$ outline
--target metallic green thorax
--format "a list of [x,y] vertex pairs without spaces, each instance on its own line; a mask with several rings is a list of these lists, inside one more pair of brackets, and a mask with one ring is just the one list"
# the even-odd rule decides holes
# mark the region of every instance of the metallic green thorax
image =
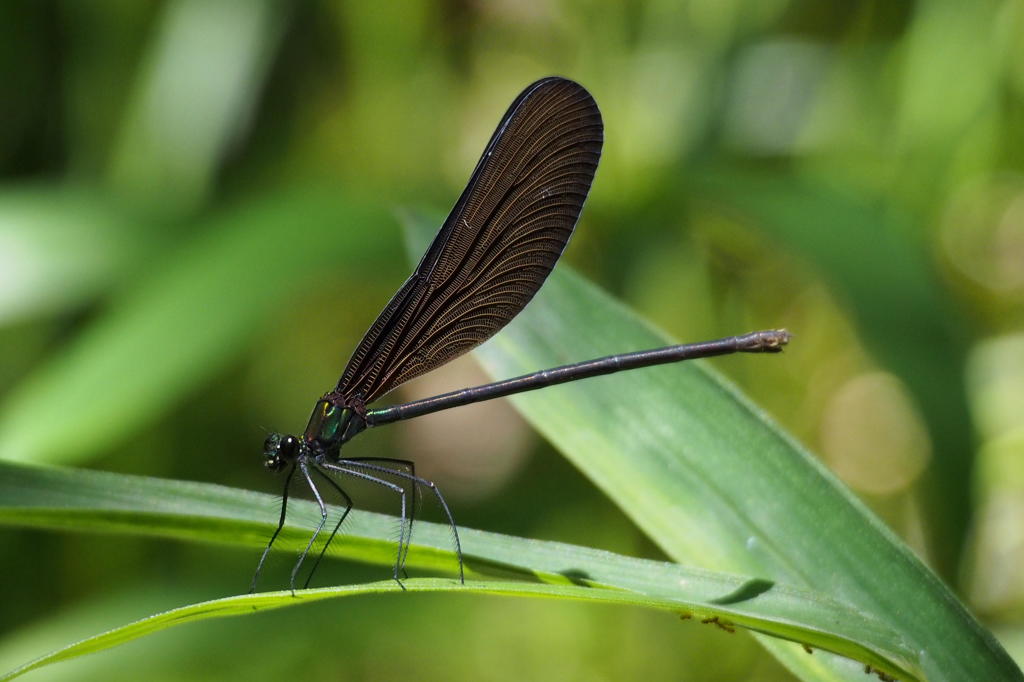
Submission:
[[315,443],[325,451],[334,450],[366,428],[366,421],[358,416],[352,408],[346,407],[342,408],[327,400],[319,400],[315,406],[304,434],[304,440],[308,443]]

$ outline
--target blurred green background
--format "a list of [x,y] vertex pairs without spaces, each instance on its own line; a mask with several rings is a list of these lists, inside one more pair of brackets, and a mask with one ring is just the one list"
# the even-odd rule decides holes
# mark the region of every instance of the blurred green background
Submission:
[[[1024,1],[820,2],[784,1],[286,3],[179,0],[161,3],[6,2],[0,14],[0,457],[278,490],[259,464],[264,429],[299,430],[316,398],[336,381],[350,350],[409,270],[400,226],[403,214],[449,209],[504,109],[526,84],[547,74],[570,76],[591,90],[605,115],[606,145],[598,176],[566,260],[673,335],[692,341],[766,327],[787,327],[796,337],[783,357],[725,358],[714,363],[814,451],[946,580],[1021,662],[1024,655],[1024,238]],[[305,679],[787,679],[787,673],[748,637],[682,623],[670,615],[602,606],[443,595],[356,598],[169,631],[93,657],[34,673],[33,679],[276,679],[301,673]],[[168,607],[245,591],[258,554],[136,538],[49,534],[3,529],[4,601],[0,658],[3,670],[70,641]],[[404,456],[442,485],[461,525],[660,558],[655,546],[499,401],[370,432],[351,445],[352,454]],[[487,380],[469,358],[408,385],[391,399],[411,399]],[[382,569],[331,562],[317,575],[320,585],[379,578]],[[290,560],[277,556],[266,586],[284,585]],[[392,511],[386,499],[360,490],[361,507]],[[56,426],[40,434],[40,414]]]

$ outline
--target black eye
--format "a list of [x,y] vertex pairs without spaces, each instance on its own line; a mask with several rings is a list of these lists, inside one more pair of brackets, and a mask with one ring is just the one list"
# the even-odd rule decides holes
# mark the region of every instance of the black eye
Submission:
[[298,452],[299,448],[299,441],[296,437],[288,435],[281,439],[278,450],[278,453],[283,459],[290,460],[294,458]]
[[295,459],[301,445],[298,439],[292,436],[283,436],[279,434],[271,434],[266,440],[264,446],[264,467],[273,472],[279,472]]

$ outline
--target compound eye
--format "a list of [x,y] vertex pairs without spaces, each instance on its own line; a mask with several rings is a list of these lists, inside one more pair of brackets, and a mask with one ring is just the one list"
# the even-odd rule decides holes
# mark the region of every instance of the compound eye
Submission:
[[[293,459],[299,445],[296,438],[289,436],[284,436],[275,433],[270,435],[266,440],[264,446],[264,466],[269,470],[273,472],[279,472]],[[289,445],[284,445],[290,441]]]
[[288,435],[281,439],[278,450],[278,453],[280,457],[286,460],[294,459],[299,450],[299,441],[296,437]]

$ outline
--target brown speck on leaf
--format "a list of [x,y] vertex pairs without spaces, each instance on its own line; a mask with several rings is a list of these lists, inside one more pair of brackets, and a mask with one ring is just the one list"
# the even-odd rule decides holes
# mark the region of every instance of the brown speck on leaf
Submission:
[[701,620],[702,624],[712,624],[725,631],[731,633],[729,634],[735,633],[735,629],[732,624],[721,620],[716,616]]

